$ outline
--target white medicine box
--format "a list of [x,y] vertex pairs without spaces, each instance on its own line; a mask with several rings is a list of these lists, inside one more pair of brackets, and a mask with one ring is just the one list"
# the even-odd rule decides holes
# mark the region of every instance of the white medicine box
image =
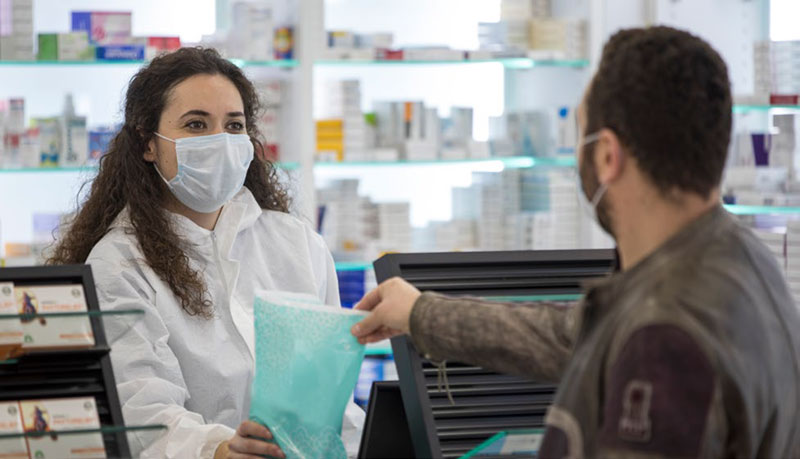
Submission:
[[0,439],[0,456],[4,459],[28,459],[28,452],[25,438],[21,435],[24,431],[23,430],[18,402],[0,402],[0,434],[21,434],[20,437]]
[[19,401],[24,431],[42,433],[42,436],[27,436],[27,445],[31,458],[44,459],[71,459],[76,458],[86,459],[105,458],[106,454],[102,436],[99,432],[72,434],[63,434],[67,431],[99,429],[100,423],[94,397],[71,398]]
[[0,282],[0,316],[7,316],[0,319],[0,361],[8,358],[17,349],[22,346],[23,336],[22,326],[19,319],[10,317],[18,314],[17,306],[14,293],[14,284],[10,282]]
[[[77,315],[68,317],[50,316],[41,316],[22,320],[23,342],[23,349],[64,348],[75,348],[90,347],[95,344],[91,322],[88,315]],[[87,312],[87,305],[82,285],[76,284],[69,285],[43,286],[16,286],[15,291],[18,313],[22,315],[31,314],[76,313]]]

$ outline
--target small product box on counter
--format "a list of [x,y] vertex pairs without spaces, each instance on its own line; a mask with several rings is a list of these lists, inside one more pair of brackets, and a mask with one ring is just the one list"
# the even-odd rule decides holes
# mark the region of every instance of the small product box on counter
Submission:
[[[53,458],[65,459],[80,458],[105,458],[106,456],[102,435],[94,432],[64,435],[57,432],[78,430],[99,429],[100,425],[97,408],[93,397],[82,397],[78,398],[69,398],[19,401],[19,406],[22,417],[24,432],[33,432],[46,434],[41,436],[27,436],[27,443],[30,453],[30,457],[46,459]],[[47,435],[48,431],[54,434]]]
[[[67,317],[47,316],[32,317],[28,319],[23,318],[22,324],[23,334],[23,350],[65,348],[82,348],[94,346],[95,342],[91,323],[88,316],[81,315]],[[15,293],[19,314],[23,315],[86,312],[87,307],[82,284],[72,285],[40,286],[16,286]]]
[[122,60],[140,61],[144,60],[145,52],[145,46],[139,45],[105,45],[96,47],[96,59],[109,61]]
[[[23,342],[23,335],[22,326],[20,320],[6,317],[7,318],[0,318],[0,361],[5,360],[15,353],[15,351],[21,347]],[[9,316],[18,314],[17,305],[14,293],[14,284],[10,282],[2,282],[0,285],[0,316]]]
[[132,29],[131,24],[131,12],[114,12],[78,11],[72,13],[72,31],[84,31],[88,33],[90,42],[97,45],[126,44],[130,38]]
[[[23,434],[23,427],[20,414],[19,405],[17,402],[0,402],[0,434]],[[0,439],[0,456],[4,459],[28,459],[29,455],[25,437],[20,435],[19,437],[7,438]]]

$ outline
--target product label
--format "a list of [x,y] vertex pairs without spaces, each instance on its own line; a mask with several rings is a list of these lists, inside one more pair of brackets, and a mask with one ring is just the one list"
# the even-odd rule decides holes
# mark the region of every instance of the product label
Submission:
[[[0,433],[5,434],[22,434],[23,430],[19,407],[17,402],[0,402]],[[5,459],[28,459],[28,453],[25,438],[21,436],[17,438],[10,438],[0,439],[0,458]]]
[[[23,338],[23,349],[48,347],[90,347],[94,345],[94,338],[90,321],[87,315],[78,315],[65,317],[51,316],[27,318],[22,318]],[[79,283],[71,285],[47,286],[19,286],[15,289],[18,311],[21,315],[35,314],[87,312],[87,308],[83,288]]]
[[32,458],[61,458],[65,459],[78,458],[106,458],[102,435],[98,433],[64,434],[59,432],[75,430],[98,429],[100,424],[95,401],[91,396],[90,397],[72,398],[19,401],[24,431],[42,433],[42,436],[28,436],[27,443]]
[[[17,319],[4,318],[6,319],[0,319],[0,345],[22,345],[23,333],[20,321]],[[10,282],[0,283],[0,315],[18,315],[14,293],[14,284]]]

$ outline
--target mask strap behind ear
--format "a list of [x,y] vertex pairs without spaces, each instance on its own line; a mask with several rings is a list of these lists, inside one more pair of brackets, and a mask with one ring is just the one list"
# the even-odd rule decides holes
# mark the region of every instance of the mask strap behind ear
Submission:
[[155,132],[154,133],[155,135],[163,139],[171,142],[176,143],[176,141],[160,134],[161,133]]

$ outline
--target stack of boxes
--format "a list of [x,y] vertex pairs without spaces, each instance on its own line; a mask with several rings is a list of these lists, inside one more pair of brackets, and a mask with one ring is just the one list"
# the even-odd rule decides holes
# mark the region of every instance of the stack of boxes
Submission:
[[484,159],[491,157],[491,150],[488,142],[475,141],[473,137],[473,108],[452,107],[450,117],[440,118],[436,108],[425,106],[424,102],[398,101],[378,101],[374,103],[374,113],[362,114],[360,83],[356,80],[328,82],[326,89],[325,118],[316,121],[317,161],[341,161],[362,162],[385,161],[421,161]]
[[266,158],[276,161],[280,158],[281,152],[280,145],[282,140],[281,135],[284,131],[281,122],[282,105],[284,100],[285,86],[284,81],[277,79],[257,79],[253,81],[255,87],[258,92],[262,110],[256,123],[265,141],[264,147],[266,150],[264,153]]
[[520,205],[519,170],[505,170],[499,173],[491,173],[481,172],[473,173],[473,187],[477,188],[476,213],[477,242],[480,248],[486,250],[502,250],[507,248],[505,226],[507,216],[514,214],[519,212]]
[[498,117],[490,117],[490,139],[489,143],[492,156],[552,156],[554,143],[551,127],[552,113],[544,111],[526,111],[524,112],[510,112]]
[[236,50],[235,57],[248,60],[260,61],[273,59],[274,53],[273,44],[274,36],[273,13],[272,7],[269,3],[259,2],[235,2],[233,6],[230,32],[228,38],[228,42],[232,50]]
[[361,109],[361,97],[360,84],[358,80],[328,81],[326,93],[326,106],[328,118],[317,121],[317,149],[318,159],[332,161],[344,161],[346,156],[348,161],[369,161],[373,159],[371,153],[375,143],[375,138],[374,128],[371,123],[371,117],[365,117]]
[[754,94],[749,97],[737,97],[737,102],[744,104],[782,104],[797,105],[800,101],[800,41],[760,41],[753,44],[754,76]]
[[392,51],[393,45],[393,34],[388,32],[383,32],[367,34],[360,34],[346,30],[331,30],[327,32],[327,46],[323,51],[323,58],[334,60],[372,60],[377,58],[386,59],[398,58],[397,52],[402,56],[402,51],[396,52]]
[[771,66],[772,88],[770,103],[777,104],[791,104],[796,105],[800,102],[799,98],[800,92],[800,41],[776,41],[771,43]]
[[331,251],[337,254],[337,260],[354,259],[359,259],[359,256],[350,256],[364,253],[369,242],[379,238],[375,205],[366,198],[359,196],[358,191],[359,181],[350,179],[332,181],[328,186],[322,188],[317,191],[317,200],[320,210],[319,229]]
[[377,204],[378,233],[379,235],[378,246],[375,251],[380,252],[392,251],[401,252],[407,252],[411,250],[412,246],[412,231],[410,223],[410,205],[406,202],[399,203],[381,203]]
[[33,32],[33,0],[0,0],[0,60],[25,61],[33,60],[34,53]]
[[588,55],[588,28],[585,20],[535,19],[531,19],[529,35],[529,57],[539,59],[585,59]]
[[529,57],[539,59],[585,59],[588,54],[588,34],[586,21],[570,19],[565,20],[552,18],[550,0],[502,0],[501,5],[501,21],[496,23],[479,23],[479,37],[481,49],[489,51],[496,56],[519,57]]
[[181,46],[180,37],[133,37],[132,32],[132,12],[76,11],[71,13],[71,31],[66,33],[39,33],[37,59],[47,61],[131,60],[136,61],[154,59],[158,54],[179,49]]

